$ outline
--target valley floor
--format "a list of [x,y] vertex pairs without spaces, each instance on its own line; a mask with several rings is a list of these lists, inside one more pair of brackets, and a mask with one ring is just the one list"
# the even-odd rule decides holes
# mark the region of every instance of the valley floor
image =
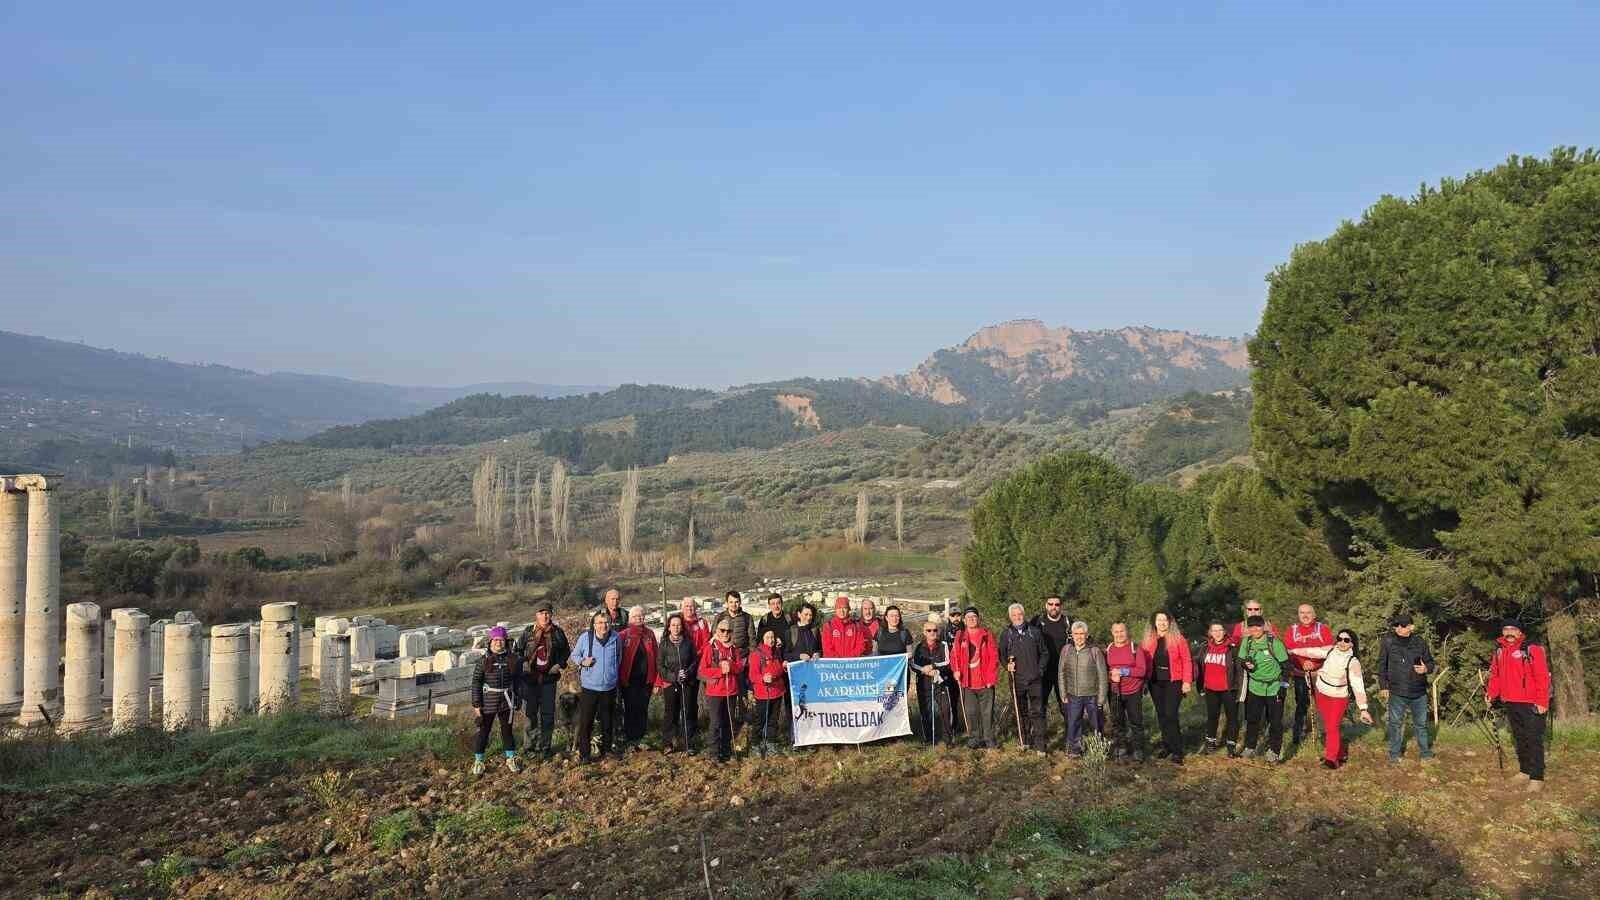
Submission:
[[1553,749],[1548,790],[1531,798],[1501,778],[1492,749],[1459,733],[1444,742],[1437,767],[1387,766],[1375,732],[1357,739],[1350,766],[1332,774],[1317,768],[1310,748],[1281,766],[1192,755],[1187,766],[1111,764],[1100,773],[1080,762],[999,751],[929,750],[908,741],[863,748],[828,748],[765,759],[750,755],[726,764],[647,751],[581,769],[559,760],[513,774],[496,764],[482,780],[469,777],[466,726],[321,723],[304,717],[218,737],[136,736],[147,748],[102,745],[51,757],[38,747],[10,755],[0,779],[0,895],[288,897],[436,896],[681,897],[714,897],[1253,897],[1257,896],[1446,897],[1593,897],[1592,866],[1600,860],[1600,753],[1591,733],[1576,733]]

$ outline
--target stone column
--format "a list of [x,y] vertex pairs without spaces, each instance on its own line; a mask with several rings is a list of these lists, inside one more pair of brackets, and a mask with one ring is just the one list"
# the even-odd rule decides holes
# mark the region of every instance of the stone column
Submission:
[[209,725],[214,729],[225,726],[251,710],[252,703],[250,695],[252,662],[251,645],[251,624],[243,623],[218,625],[212,628],[210,642]]
[[259,686],[260,695],[258,709],[262,715],[275,714],[298,707],[298,630],[296,620],[297,604],[293,602],[268,603],[261,607],[261,642]]
[[254,710],[259,702],[260,648],[262,628],[260,622],[250,623],[249,629],[250,647],[249,696],[249,707]]
[[6,483],[0,483],[0,715],[14,715],[20,710],[22,695],[24,634],[25,560],[27,541],[27,497],[25,492],[9,490]]
[[102,700],[109,702],[113,695],[115,664],[115,629],[113,623],[108,621],[103,624],[102,633],[102,644],[103,650],[101,659],[102,665]]
[[81,602],[68,605],[66,609],[66,632],[64,666],[64,705],[61,726],[62,733],[71,734],[98,729],[103,720],[103,705],[101,687],[102,629],[101,612],[97,603]]
[[149,635],[149,696],[148,703],[152,720],[158,722],[162,720],[163,679],[165,654],[165,630],[171,622],[168,618],[151,621]]
[[115,634],[115,652],[112,732],[119,733],[150,725],[149,692],[149,616],[137,609],[126,608],[111,611]]
[[350,714],[351,702],[351,674],[350,639],[348,635],[338,634],[326,634],[319,637],[317,655],[319,662],[319,712],[326,716],[344,716]]
[[62,707],[60,677],[61,643],[59,612],[60,560],[59,545],[59,516],[54,494],[42,476],[23,476],[28,492],[28,530],[24,625],[23,696],[17,722],[23,726],[59,719]]
[[179,731],[203,725],[203,708],[202,640],[203,626],[194,622],[172,622],[165,627],[162,720],[166,731]]

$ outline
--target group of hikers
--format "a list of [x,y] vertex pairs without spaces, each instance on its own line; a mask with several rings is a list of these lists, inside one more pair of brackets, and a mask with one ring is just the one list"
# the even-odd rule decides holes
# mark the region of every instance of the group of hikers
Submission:
[[[511,720],[520,700],[529,723],[530,750],[550,757],[562,670],[576,666],[579,686],[571,738],[580,763],[593,759],[596,722],[600,755],[636,746],[646,737],[651,698],[662,695],[661,741],[665,751],[695,753],[703,693],[711,748],[719,762],[730,759],[737,732],[760,723],[760,752],[766,753],[789,722],[787,664],[818,658],[905,655],[917,683],[917,733],[924,742],[951,745],[964,738],[973,748],[997,747],[995,703],[1002,668],[1007,674],[1020,746],[1046,753],[1046,709],[1053,704],[1065,721],[1064,750],[1081,757],[1090,734],[1108,738],[1114,759],[1148,760],[1143,697],[1153,700],[1158,736],[1155,756],[1181,766],[1186,752],[1178,711],[1191,693],[1204,702],[1205,724],[1199,752],[1283,762],[1286,699],[1295,695],[1288,737],[1297,746],[1306,735],[1312,708],[1321,727],[1323,768],[1338,769],[1349,757],[1340,728],[1352,701],[1361,723],[1372,725],[1358,636],[1351,628],[1329,629],[1311,604],[1300,604],[1295,621],[1281,629],[1265,619],[1259,602],[1246,602],[1240,622],[1209,624],[1205,638],[1191,646],[1167,611],[1155,612],[1135,642],[1126,623],[1112,623],[1108,645],[1092,642],[1086,622],[1069,620],[1059,597],[1047,598],[1032,619],[1022,604],[1012,603],[998,635],[982,625],[976,606],[948,619],[933,613],[914,636],[893,604],[879,615],[873,600],[862,600],[858,613],[840,596],[826,622],[809,602],[790,616],[779,593],[768,595],[768,612],[758,618],[743,609],[739,592],[727,591],[724,608],[708,624],[693,598],[685,598],[658,638],[639,606],[624,610],[613,588],[574,642],[556,622],[549,602],[513,643],[506,628],[494,628],[472,678],[471,699],[478,726],[473,773],[482,775],[488,738],[497,720],[508,768],[519,770]],[[1527,790],[1541,790],[1544,777],[1544,723],[1552,687],[1545,649],[1528,641],[1520,621],[1507,619],[1492,655],[1484,699],[1505,712]],[[1427,689],[1436,661],[1409,614],[1393,616],[1376,660],[1377,685],[1386,709],[1388,761],[1401,762],[1408,718],[1422,763],[1433,761]]]

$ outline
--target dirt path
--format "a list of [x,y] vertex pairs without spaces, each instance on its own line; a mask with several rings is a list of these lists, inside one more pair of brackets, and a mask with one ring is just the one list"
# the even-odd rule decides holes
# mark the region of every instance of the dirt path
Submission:
[[[1600,752],[1563,753],[1547,792],[1532,800],[1500,780],[1491,755],[1447,751],[1438,767],[1387,767],[1378,748],[1358,746],[1351,767],[1327,774],[1305,757],[1280,767],[1196,757],[1186,766],[1113,767],[1099,785],[1077,763],[1005,752],[931,751],[901,744],[863,749],[827,749],[767,760],[745,759],[720,767],[708,760],[642,753],[582,770],[557,761],[514,776],[498,766],[476,782],[465,773],[464,754],[444,761],[423,755],[355,768],[332,781],[315,769],[234,781],[213,779],[172,787],[0,796],[0,841],[11,864],[0,874],[0,895],[83,894],[273,897],[461,896],[469,895],[655,897],[704,896],[707,868],[717,897],[874,896],[904,887],[921,897],[918,878],[974,879],[966,896],[1005,884],[1011,896],[1047,896],[1071,889],[1104,897],[1338,896],[1593,896],[1582,880],[1600,848]],[[410,812],[411,835],[401,842],[374,844],[378,821]],[[890,878],[864,894],[851,893],[857,875]],[[924,863],[945,854],[948,867]]]

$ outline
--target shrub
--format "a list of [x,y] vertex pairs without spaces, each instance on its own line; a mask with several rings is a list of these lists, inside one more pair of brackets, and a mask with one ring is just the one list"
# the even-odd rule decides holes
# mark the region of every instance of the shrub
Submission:
[[511,831],[520,826],[521,820],[516,811],[506,807],[490,804],[479,804],[463,812],[450,814],[442,817],[435,822],[435,833],[451,840],[505,833]]
[[383,853],[393,853],[397,851],[414,836],[420,833],[422,829],[421,823],[415,811],[407,809],[398,811],[373,822],[371,826],[371,837],[374,847]]

